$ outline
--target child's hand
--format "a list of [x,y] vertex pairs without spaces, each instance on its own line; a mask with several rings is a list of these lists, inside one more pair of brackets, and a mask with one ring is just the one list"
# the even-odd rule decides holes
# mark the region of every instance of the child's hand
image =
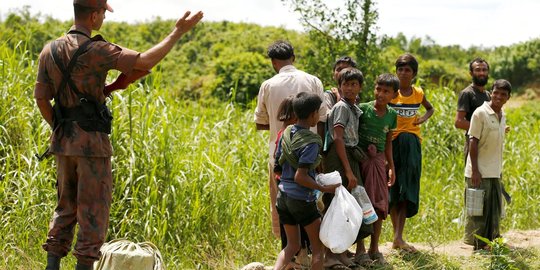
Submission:
[[356,178],[352,172],[348,173],[347,172],[346,176],[348,180],[348,184],[347,188],[348,190],[352,190],[353,188],[357,186],[358,182],[357,178]]
[[424,123],[427,119],[424,116],[420,117],[416,118],[416,119],[413,123],[413,125],[419,125]]
[[342,185],[340,184],[342,183],[340,183],[336,184],[323,186],[322,185],[320,191],[326,193],[335,193],[336,188]]
[[394,169],[390,168],[388,171],[388,177],[389,175],[388,182],[388,187],[390,187],[394,185],[395,183],[395,178]]
[[370,158],[374,158],[376,156],[377,152],[376,146],[374,144],[370,144],[367,149],[367,153]]

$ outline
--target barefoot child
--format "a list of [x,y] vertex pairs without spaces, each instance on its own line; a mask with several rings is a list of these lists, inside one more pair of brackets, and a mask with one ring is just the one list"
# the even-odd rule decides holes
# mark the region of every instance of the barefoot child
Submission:
[[359,141],[358,146],[367,153],[367,157],[361,161],[361,175],[364,182],[364,186],[379,219],[373,225],[373,234],[371,234],[371,240],[369,250],[366,252],[363,240],[358,241],[355,262],[362,266],[369,266],[373,263],[382,265],[387,264],[378,246],[382,227],[382,223],[388,214],[388,188],[393,185],[395,180],[394,173],[394,166],[392,154],[392,131],[397,127],[397,112],[387,104],[397,95],[399,85],[399,81],[397,77],[391,74],[382,74],[377,77],[374,94],[375,100],[367,103],[363,103],[359,105],[362,112],[358,131],[359,135]]
[[[282,123],[281,129],[277,132],[276,147],[276,151],[280,140],[283,132],[288,126],[296,123],[297,119],[294,113],[293,107],[293,103],[294,95],[290,95],[282,101],[278,109],[277,119]],[[301,249],[299,252],[289,264],[286,269],[291,269],[297,267],[303,267],[301,266],[309,267],[310,263],[308,255],[309,245],[309,240],[306,232],[304,228],[300,226],[301,234]],[[287,240],[284,227],[282,223],[279,223],[280,227],[281,245],[282,249],[286,247],[287,243]],[[276,182],[276,188],[279,184],[279,180],[281,176],[281,172],[277,171],[279,172],[275,172]],[[275,164],[278,164],[278,160],[276,160]],[[274,153],[274,159],[275,157],[275,151]]]
[[[417,74],[418,70],[418,63],[414,56],[410,54],[404,54],[397,59],[395,65],[400,84],[398,95],[392,100],[390,105],[398,112],[397,128],[393,134],[393,154],[395,165],[396,184],[390,188],[390,212],[394,233],[393,248],[408,252],[417,252],[414,247],[406,243],[403,238],[403,234],[406,218],[410,218],[418,213],[419,205],[419,198],[420,180],[422,163],[421,146],[420,125],[429,119],[434,112],[434,108],[425,96],[423,90],[419,87],[411,85],[413,80]],[[418,111],[421,105],[426,109],[426,114],[419,116]]]
[[274,269],[284,269],[293,257],[300,249],[300,226],[304,227],[308,235],[312,251],[311,269],[323,270],[324,247],[319,238],[321,219],[317,207],[315,189],[324,192],[334,192],[338,185],[320,186],[315,180],[315,168],[319,165],[321,158],[319,154],[319,149],[322,145],[322,141],[318,135],[310,131],[309,128],[316,126],[319,120],[319,111],[322,101],[318,95],[306,92],[299,92],[293,100],[293,108],[297,119],[296,124],[288,127],[284,130],[275,156],[279,161],[276,166],[275,171],[281,172],[276,208],[279,216],[280,223],[284,224],[287,241],[287,245],[279,254]]
[[[355,102],[362,89],[364,79],[363,75],[358,69],[349,67],[342,70],[337,77],[341,98],[333,107],[327,119],[328,134],[327,141],[329,148],[324,160],[324,168],[325,172],[339,171],[342,179],[342,183],[349,191],[357,185],[360,179],[359,150],[357,146],[358,142],[358,129],[359,119],[361,112]],[[336,269],[346,269],[353,264],[345,252],[340,254],[335,254],[327,249],[326,256],[325,267]],[[323,199],[325,206],[328,207],[333,198],[333,194],[324,194]]]

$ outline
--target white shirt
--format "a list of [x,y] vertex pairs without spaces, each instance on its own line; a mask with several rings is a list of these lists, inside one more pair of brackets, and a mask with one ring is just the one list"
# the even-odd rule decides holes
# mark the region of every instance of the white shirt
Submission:
[[[295,95],[300,92],[312,92],[318,94],[324,101],[323,87],[322,82],[316,77],[298,69],[291,65],[288,65],[281,68],[276,75],[262,83],[258,95],[257,106],[255,110],[254,121],[258,124],[270,126],[270,134],[268,143],[269,155],[269,162],[272,166],[274,162],[273,157],[275,146],[275,141],[278,133],[283,123],[277,119],[278,111],[280,105],[283,100],[290,95]],[[320,122],[326,122],[327,111],[325,106],[321,106],[319,110]],[[316,133],[316,127],[313,127],[311,130]]]
[[[471,118],[470,127],[468,132],[469,138],[473,137],[479,139],[478,146],[478,160],[477,162],[479,171],[483,178],[501,178],[503,159],[502,158],[506,124],[506,117],[503,111],[500,122],[497,115],[490,106],[488,102],[484,102],[484,104],[477,108],[474,112]],[[466,164],[465,173],[465,177],[472,178],[472,166],[469,152]]]

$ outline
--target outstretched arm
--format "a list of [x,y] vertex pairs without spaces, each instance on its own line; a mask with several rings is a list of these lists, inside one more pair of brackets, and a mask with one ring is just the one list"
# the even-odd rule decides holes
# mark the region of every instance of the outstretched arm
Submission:
[[142,53],[135,63],[134,69],[139,70],[149,70],[153,67],[167,55],[182,35],[192,29],[203,17],[203,13],[200,11],[190,17],[191,12],[187,11],[182,18],[178,19],[172,32],[164,39],[153,47]]

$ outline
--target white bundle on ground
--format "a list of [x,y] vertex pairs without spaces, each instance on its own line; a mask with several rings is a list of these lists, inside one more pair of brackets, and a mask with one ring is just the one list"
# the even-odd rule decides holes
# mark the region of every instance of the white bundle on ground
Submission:
[[343,186],[339,186],[335,191],[335,195],[322,221],[319,236],[322,243],[334,253],[341,253],[348,249],[356,240],[363,218],[362,213],[362,209],[352,195]]
[[165,266],[161,254],[156,246],[150,242],[136,243],[123,239],[117,239],[104,244],[101,249],[102,255],[99,261],[94,264],[94,270],[165,270]]

